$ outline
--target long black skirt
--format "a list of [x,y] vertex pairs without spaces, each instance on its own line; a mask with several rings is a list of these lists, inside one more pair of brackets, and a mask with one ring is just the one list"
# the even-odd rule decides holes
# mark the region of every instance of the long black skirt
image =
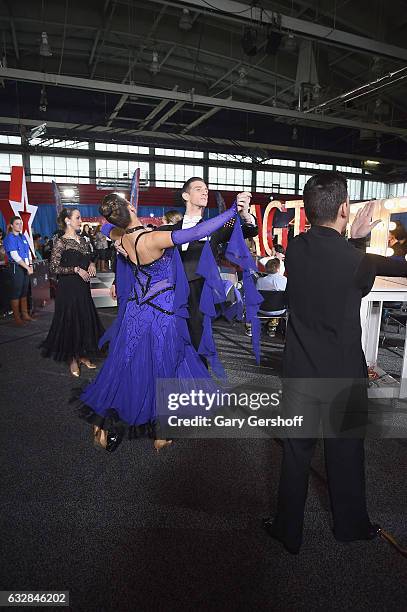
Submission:
[[80,357],[90,357],[98,352],[98,341],[104,331],[91,296],[90,283],[86,283],[77,275],[66,275],[59,278],[56,294],[54,315],[48,335],[44,342],[40,345],[43,357],[51,357],[57,361],[65,361],[69,362]]

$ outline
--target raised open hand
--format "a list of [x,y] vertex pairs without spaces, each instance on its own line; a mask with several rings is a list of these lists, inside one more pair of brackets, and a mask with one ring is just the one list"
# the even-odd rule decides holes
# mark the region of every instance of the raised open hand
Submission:
[[353,221],[351,228],[351,238],[355,239],[360,238],[364,238],[371,232],[373,228],[377,226],[381,221],[380,219],[372,222],[372,217],[374,210],[375,205],[375,201],[369,201],[361,208],[357,212]]

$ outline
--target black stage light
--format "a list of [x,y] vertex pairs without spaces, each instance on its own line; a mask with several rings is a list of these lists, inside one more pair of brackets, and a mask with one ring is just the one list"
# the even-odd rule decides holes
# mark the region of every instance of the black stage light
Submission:
[[243,32],[241,43],[242,48],[244,53],[249,56],[253,56],[257,54],[258,51],[257,46],[257,32],[254,28],[250,27],[246,27]]

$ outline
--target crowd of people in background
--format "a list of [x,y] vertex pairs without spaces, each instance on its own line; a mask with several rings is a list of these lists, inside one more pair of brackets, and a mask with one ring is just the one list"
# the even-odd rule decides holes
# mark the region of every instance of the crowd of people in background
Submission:
[[[111,269],[112,253],[112,246],[110,241],[102,234],[100,224],[93,228],[88,224],[84,224],[80,234],[90,246],[90,250],[93,254],[93,258],[97,266],[97,270],[101,272],[107,272]],[[33,259],[37,261],[50,260],[52,249],[55,240],[60,234],[59,230],[50,237],[46,235],[43,236],[39,233],[33,234],[34,249],[35,253]],[[6,251],[3,244],[6,233],[0,228],[0,265],[6,264]]]
[[[113,245],[104,235],[101,231],[101,226],[92,227],[90,224],[84,224],[82,228],[81,234],[90,245],[91,252],[94,254],[94,260],[97,266],[97,271],[102,272],[107,272],[112,269],[112,264],[114,260],[115,256]],[[393,257],[405,257],[407,254],[407,232],[404,226],[400,221],[395,221],[396,227],[389,232],[388,246],[393,249]],[[41,261],[50,259],[54,239],[60,234],[57,232],[51,237],[36,232],[33,236],[35,255],[34,260]],[[285,249],[281,244],[274,243],[271,255],[259,259],[260,270],[265,271],[264,267],[268,260],[277,257],[280,261],[280,273],[284,276],[284,259]],[[162,218],[163,225],[172,225],[177,223],[182,219],[182,215],[179,211],[174,209],[165,213]],[[0,266],[6,265],[6,252],[3,244],[6,233],[0,227]],[[250,249],[253,255],[256,255],[255,250]],[[147,227],[154,227],[150,223]]]
[[[113,242],[104,235],[101,230],[101,225],[94,225],[87,223],[82,225],[80,234],[89,246],[89,250],[97,272],[102,273],[111,271],[115,273],[116,253]],[[259,275],[258,289],[263,289],[264,278],[271,278],[271,274],[278,274],[279,277],[284,278],[285,270],[284,264],[285,250],[275,237],[271,252],[267,257],[257,257],[256,246],[253,238],[245,239],[252,255],[257,260]],[[393,251],[391,256],[395,258],[405,258],[407,254],[407,232],[401,221],[397,220],[389,232],[388,245]],[[56,239],[60,237],[61,231],[57,230],[52,236],[42,235],[38,233],[33,234],[34,251],[33,262],[50,261],[52,249]],[[171,209],[164,214],[161,220],[164,226],[178,225],[184,217],[178,209]],[[0,228],[0,268],[6,269],[8,260],[6,250],[4,246],[4,240],[9,232],[13,232],[10,226],[6,232]],[[2,312],[9,310],[3,298],[0,307]],[[275,325],[268,327],[270,335],[274,335]],[[250,326],[246,326],[246,334],[251,335]],[[51,295],[55,297],[52,287],[52,277],[51,280]],[[153,225],[149,224],[145,226],[152,229]],[[239,195],[245,196],[246,191]],[[277,261],[280,265],[277,271]]]

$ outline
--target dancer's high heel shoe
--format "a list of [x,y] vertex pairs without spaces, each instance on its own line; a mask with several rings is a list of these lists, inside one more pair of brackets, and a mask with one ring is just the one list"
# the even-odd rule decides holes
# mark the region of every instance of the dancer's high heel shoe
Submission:
[[154,447],[157,452],[158,452],[162,449],[172,444],[172,440],[160,440],[158,439],[154,441]]
[[89,369],[95,369],[97,368],[96,364],[92,363],[90,360],[86,359],[80,359],[79,363],[84,365]]
[[74,362],[76,363],[76,367],[74,367],[74,363],[73,361],[70,366],[70,370],[71,374],[75,377],[80,377],[80,369],[77,362]]

